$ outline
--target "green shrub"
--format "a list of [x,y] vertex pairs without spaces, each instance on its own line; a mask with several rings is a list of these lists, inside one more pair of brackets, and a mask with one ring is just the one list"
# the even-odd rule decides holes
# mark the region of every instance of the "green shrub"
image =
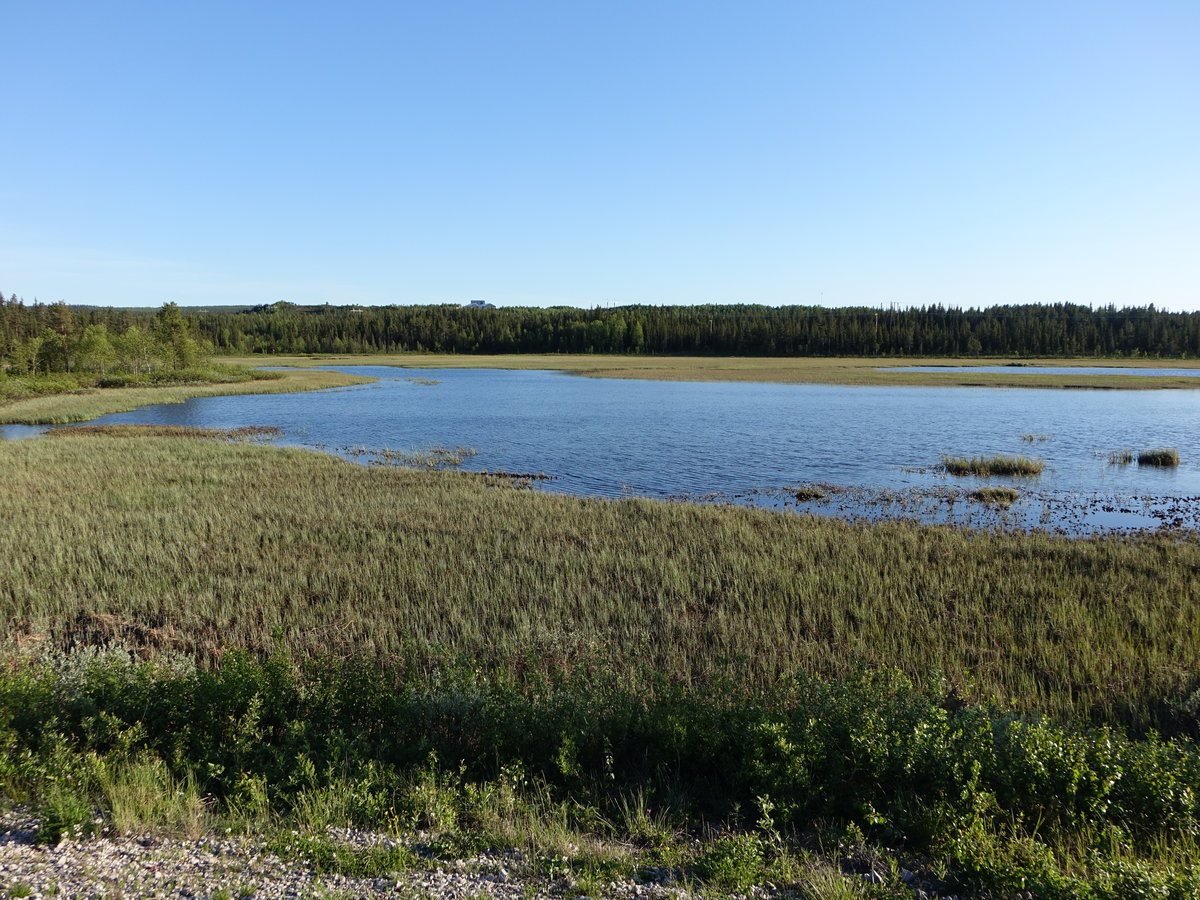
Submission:
[[705,847],[695,863],[695,871],[707,884],[726,890],[744,892],[761,880],[765,866],[764,851],[761,839],[754,834],[728,834],[720,837]]

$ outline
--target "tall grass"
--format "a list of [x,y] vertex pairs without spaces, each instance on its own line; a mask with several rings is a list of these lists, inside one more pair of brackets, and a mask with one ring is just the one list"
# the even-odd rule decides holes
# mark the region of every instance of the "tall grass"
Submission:
[[989,457],[956,457],[944,456],[942,462],[945,469],[949,474],[960,476],[972,475],[983,476],[1032,476],[1040,474],[1045,466],[1042,460],[1021,456],[996,455]]
[[1172,448],[1163,448],[1142,451],[1137,454],[1137,461],[1140,466],[1171,467],[1177,467],[1180,461],[1178,451]]
[[180,653],[215,661],[230,647],[371,658],[382,666],[419,666],[445,652],[465,654],[480,666],[527,676],[569,663],[644,664],[679,684],[699,684],[731,669],[749,684],[769,684],[800,671],[838,677],[863,666],[897,666],[923,685],[947,675],[962,695],[1131,726],[1179,729],[1200,671],[1200,605],[1194,601],[1200,546],[1193,537],[1102,537],[1078,541],[1047,534],[978,533],[909,523],[850,523],[751,509],[671,504],[640,499],[598,500],[512,490],[507,479],[475,474],[363,467],[311,451],[120,433],[0,443],[0,638],[11,645],[123,643],[146,655]]

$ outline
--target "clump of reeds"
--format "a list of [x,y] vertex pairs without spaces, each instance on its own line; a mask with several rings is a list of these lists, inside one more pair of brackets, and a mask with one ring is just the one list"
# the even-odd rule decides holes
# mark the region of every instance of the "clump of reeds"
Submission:
[[955,457],[943,456],[942,461],[944,469],[950,474],[958,476],[976,475],[981,476],[1031,476],[1041,474],[1044,464],[1042,460],[1021,456],[1012,456],[998,455],[990,457]]
[[1026,433],[1021,436],[1021,440],[1026,443],[1045,442],[1052,440],[1053,435],[1046,434]]
[[1018,491],[1009,487],[994,486],[983,488],[973,491],[968,495],[970,499],[987,505],[1006,508],[1012,505],[1020,496]]
[[440,380],[421,377],[406,377],[404,380],[415,385],[430,386],[441,384]]
[[1134,459],[1133,451],[1129,449],[1114,450],[1108,454],[1108,461],[1110,465],[1128,465],[1132,463]]
[[1169,467],[1175,467],[1179,465],[1179,455],[1177,450],[1173,448],[1159,448],[1141,451],[1137,454],[1137,461],[1140,466]]

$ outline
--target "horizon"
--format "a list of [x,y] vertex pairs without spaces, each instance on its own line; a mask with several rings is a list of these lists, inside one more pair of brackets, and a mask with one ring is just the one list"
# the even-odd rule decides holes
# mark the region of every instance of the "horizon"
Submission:
[[922,2],[900,8],[866,1],[825,9],[771,1],[738,5],[524,2],[502,10],[478,1],[415,9],[368,1],[338,12],[306,1],[278,8],[216,1],[193,9],[127,2],[62,11],[31,5],[9,13],[10,56],[0,99],[21,131],[1,146],[0,290],[27,299],[101,307],[254,306],[286,299],[301,305],[370,306],[489,302],[501,307],[759,304],[767,306],[984,308],[1036,304],[1192,311],[1199,308],[1200,172],[1193,163],[1200,123],[1190,112],[1200,74],[1200,8],[1184,3],[1058,2],[1034,8]]

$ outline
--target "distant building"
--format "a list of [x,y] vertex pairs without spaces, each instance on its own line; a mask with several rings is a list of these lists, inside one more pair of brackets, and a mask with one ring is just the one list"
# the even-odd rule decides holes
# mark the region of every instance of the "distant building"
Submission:
[[495,305],[489,302],[482,300],[472,300],[467,305],[468,308],[479,309],[496,309]]

